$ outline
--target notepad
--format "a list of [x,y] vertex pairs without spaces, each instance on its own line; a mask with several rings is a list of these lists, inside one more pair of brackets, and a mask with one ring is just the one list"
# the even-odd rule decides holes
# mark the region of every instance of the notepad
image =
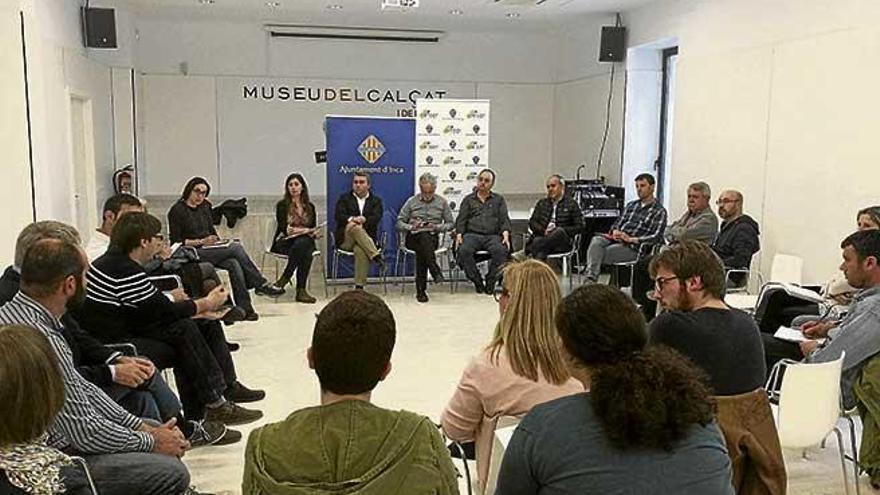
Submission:
[[774,333],[774,337],[784,341],[797,343],[811,340],[815,340],[820,343],[824,342],[825,338],[819,339],[811,339],[803,335],[802,330],[784,326],[780,326],[778,330]]

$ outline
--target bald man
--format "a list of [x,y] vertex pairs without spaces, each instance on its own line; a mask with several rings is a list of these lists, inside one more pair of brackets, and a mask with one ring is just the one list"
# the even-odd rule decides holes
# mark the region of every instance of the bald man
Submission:
[[[749,216],[743,213],[743,195],[737,190],[727,190],[721,193],[716,203],[718,207],[718,213],[722,220],[719,233],[712,245],[713,250],[717,253],[722,260],[725,268],[736,269],[748,269],[751,264],[752,257],[760,248],[760,230],[757,222]],[[745,281],[741,278],[733,281],[735,285],[740,285]]]

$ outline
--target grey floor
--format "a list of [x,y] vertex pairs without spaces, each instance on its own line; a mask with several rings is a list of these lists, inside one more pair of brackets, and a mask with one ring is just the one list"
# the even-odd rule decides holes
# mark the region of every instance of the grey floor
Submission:
[[[413,299],[411,284],[403,296],[391,286],[386,300],[397,319],[398,337],[392,360],[393,372],[374,392],[374,402],[384,407],[412,410],[427,415],[436,421],[453,390],[466,363],[489,339],[497,318],[497,306],[492,297],[476,295],[464,284],[457,293],[451,296],[446,285],[433,290],[429,304],[419,304]],[[296,409],[316,404],[319,398],[318,381],[306,365],[305,351],[309,344],[315,315],[326,302],[321,291],[315,290],[319,304],[305,305],[293,302],[291,293],[275,301],[262,298],[257,301],[257,309],[261,316],[260,322],[238,324],[227,329],[228,339],[242,343],[242,349],[234,355],[240,378],[248,386],[266,389],[267,400],[257,404],[266,414],[261,422],[241,428],[245,436],[256,426],[282,419]],[[809,451],[805,460],[800,452],[786,452],[790,495],[845,494],[835,442],[832,435],[825,449],[816,448]],[[245,441],[235,445],[195,449],[184,458],[199,489],[219,494],[240,494]],[[864,475],[861,480],[862,493],[873,493]],[[381,289],[370,287],[371,291],[381,294]]]

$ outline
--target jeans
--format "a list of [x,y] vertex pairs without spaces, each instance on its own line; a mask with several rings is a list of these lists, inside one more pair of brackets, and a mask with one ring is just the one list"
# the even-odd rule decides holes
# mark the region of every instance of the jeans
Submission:
[[162,423],[179,415],[181,411],[181,403],[162,377],[158,370],[143,384],[137,388],[132,388],[121,385],[115,383],[107,387],[102,388],[107,395],[132,415],[142,418],[147,418]]
[[636,259],[638,255],[638,251],[628,245],[622,244],[609,240],[602,236],[594,236],[591,241],[587,251],[587,261],[586,278],[594,282],[598,280],[602,264],[609,264],[632,261]]
[[407,248],[415,252],[415,280],[416,290],[418,294],[425,294],[427,285],[427,273],[430,270],[435,280],[441,275],[441,271],[437,263],[435,252],[438,247],[439,240],[437,234],[429,232],[422,232],[418,233],[407,233],[405,240],[405,244]]
[[313,254],[316,248],[315,239],[305,234],[292,239],[284,239],[276,241],[273,245],[271,250],[276,253],[286,255],[287,257],[287,263],[284,270],[279,279],[286,284],[296,272],[296,289],[306,289],[308,276],[310,272],[313,258]]
[[249,312],[253,311],[249,290],[266,285],[266,280],[246,252],[241,244],[235,241],[227,248],[198,248],[200,259],[227,271],[229,275],[234,299],[236,304]]
[[484,284],[476,265],[475,252],[485,250],[489,252],[490,258],[489,268],[485,283],[486,288],[494,288],[500,267],[507,261],[509,254],[507,247],[502,244],[500,235],[486,235],[470,233],[466,233],[457,251],[456,260],[459,265],[464,271],[467,277],[478,289]]
[[[90,455],[73,452],[67,452],[72,455],[80,455],[85,459],[98,492],[102,495],[181,495],[188,488],[190,479],[189,472],[183,463],[175,457],[152,453],[125,453]],[[74,494],[89,493],[79,488],[87,486],[85,475],[79,467],[63,468],[66,481],[65,485],[74,489],[69,492]]]
[[234,364],[228,349],[222,327],[218,322],[182,319],[168,327],[153,332],[148,336],[135,338],[131,340],[138,348],[140,353],[150,358],[159,369],[174,368],[177,385],[186,418],[190,420],[199,420],[204,416],[204,405],[221,399],[225,390],[237,380]]
[[548,235],[534,235],[530,240],[525,250],[526,254],[541,261],[545,261],[549,255],[559,253],[568,252],[571,248],[571,240],[565,230],[560,228],[556,228]]
[[354,253],[354,280],[356,285],[363,286],[366,284],[369,268],[370,260],[380,253],[374,241],[369,235],[364,228],[359,225],[347,225],[344,238],[338,248]]

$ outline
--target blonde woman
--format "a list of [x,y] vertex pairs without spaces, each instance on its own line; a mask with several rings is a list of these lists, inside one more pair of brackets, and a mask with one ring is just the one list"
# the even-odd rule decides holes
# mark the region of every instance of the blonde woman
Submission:
[[557,276],[547,265],[537,260],[528,260],[507,265],[503,271],[502,291],[498,298],[500,318],[491,341],[466,367],[455,392],[441,415],[441,427],[448,438],[460,442],[475,442],[479,490],[481,493],[487,476],[492,437],[497,419],[502,416],[523,416],[535,405],[583,391],[583,385],[570,377],[561,352],[561,344],[554,324],[555,312],[561,297]]

